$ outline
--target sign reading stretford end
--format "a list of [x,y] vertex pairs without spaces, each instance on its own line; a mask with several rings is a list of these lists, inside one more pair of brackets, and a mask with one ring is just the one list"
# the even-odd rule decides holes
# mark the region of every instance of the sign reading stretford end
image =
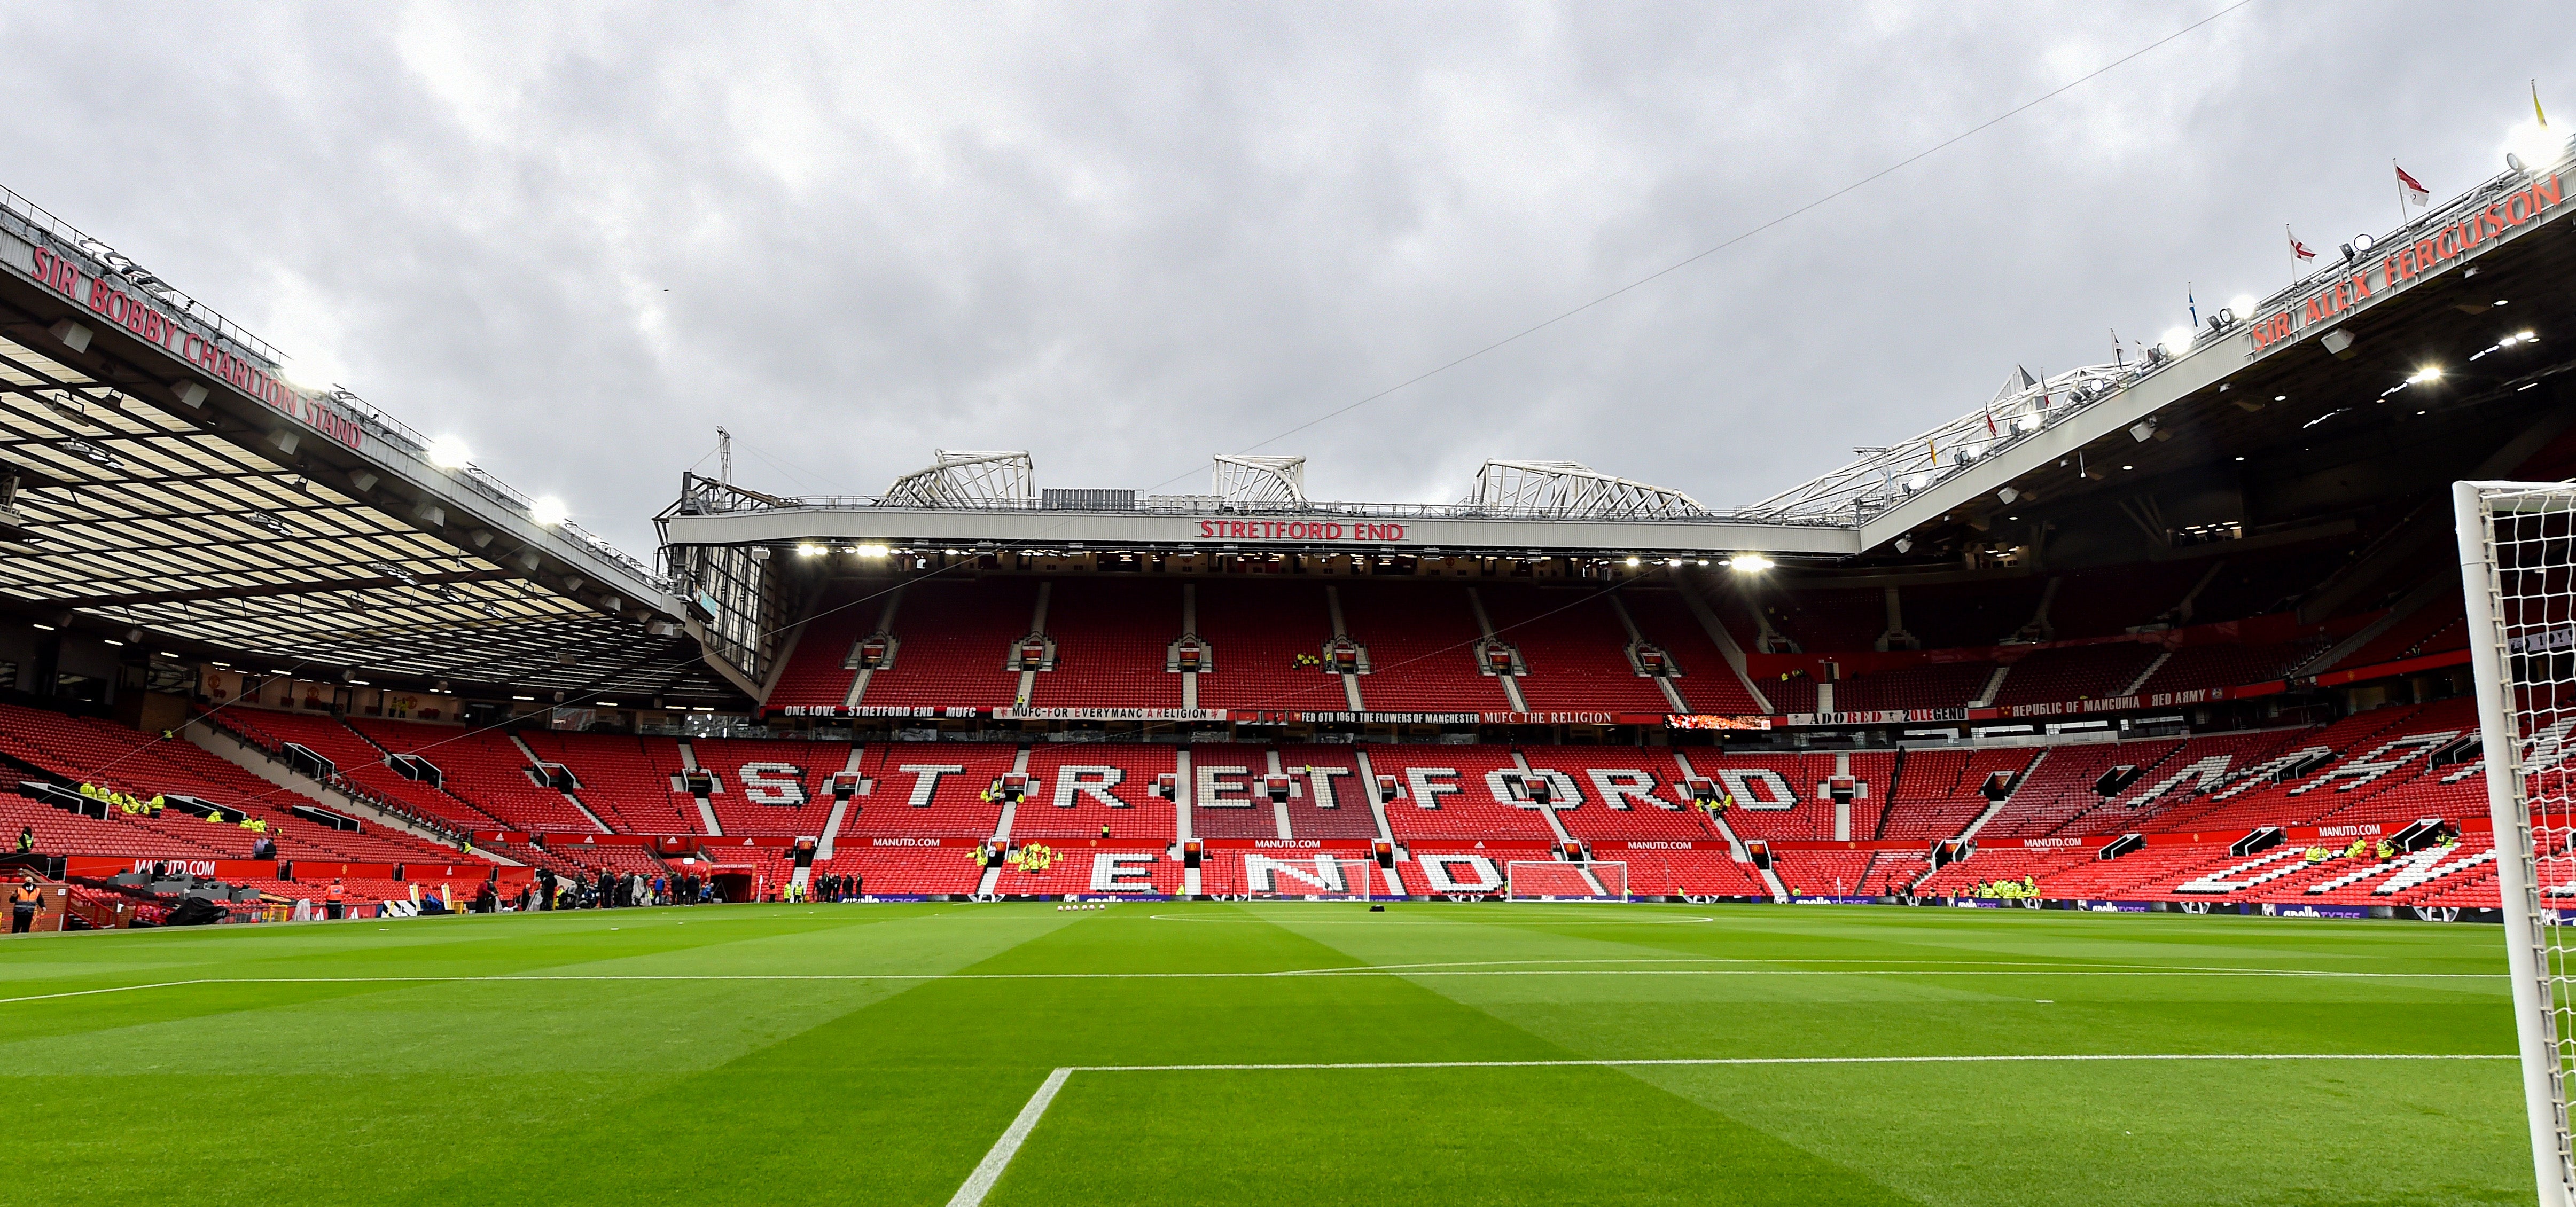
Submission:
[[1358,544],[1389,544],[1407,542],[1407,526],[1402,523],[1283,520],[1209,520],[1195,521],[1200,539],[1336,541]]
[[2448,266],[2447,262],[2476,253],[2482,244],[2501,239],[2507,231],[2542,219],[2545,211],[2562,204],[2562,181],[2554,174],[2534,177],[2526,188],[2504,194],[2482,209],[2440,228],[2421,231],[2414,241],[2389,251],[2377,265],[2358,259],[2351,265],[2359,270],[2343,279],[2324,282],[2303,301],[2251,322],[2252,351],[2258,356],[2299,334],[2338,322],[2355,308],[2371,304],[2377,296],[2396,292]]
[[238,355],[174,318],[158,304],[121,289],[115,277],[82,275],[80,263],[42,247],[34,248],[32,274],[39,283],[143,341],[148,342],[351,449],[361,448],[363,435],[356,421],[322,398],[298,393],[275,375],[270,366]]

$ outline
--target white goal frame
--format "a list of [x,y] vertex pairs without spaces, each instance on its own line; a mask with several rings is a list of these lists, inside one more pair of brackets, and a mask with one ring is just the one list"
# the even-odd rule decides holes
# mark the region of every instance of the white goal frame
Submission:
[[[1302,860],[1278,852],[1246,852],[1242,864],[1247,900],[1275,900],[1366,901],[1387,896],[1379,880],[1381,869],[1374,859],[1366,856],[1311,856]],[[1334,864],[1344,886],[1340,892],[1314,883],[1319,858]],[[1254,889],[1253,859],[1263,859],[1273,865],[1269,877],[1273,889]]]
[[2536,789],[2529,773],[2558,765],[2568,732],[2556,723],[2576,717],[2576,647],[2576,569],[2567,552],[2576,545],[2576,483],[2457,482],[2454,486],[2455,517],[2490,814],[2495,834],[2501,910],[2540,1207],[2576,1207],[2576,1151],[2571,1151],[2567,1083],[2576,1013],[2568,1003],[2576,972],[2576,927],[2561,925],[2559,911],[2542,907],[2537,865],[2576,836],[2576,794],[2555,776]]
[[[1504,865],[1504,895],[1506,900],[1518,902],[1631,902],[1628,864],[1624,861],[1594,861],[1577,864],[1553,860],[1515,860]],[[1603,891],[1598,894],[1568,896],[1560,894],[1523,894],[1518,891],[1517,870],[1523,867],[1544,867],[1559,871],[1581,872]],[[1616,868],[1616,888],[1602,877],[1600,870]]]

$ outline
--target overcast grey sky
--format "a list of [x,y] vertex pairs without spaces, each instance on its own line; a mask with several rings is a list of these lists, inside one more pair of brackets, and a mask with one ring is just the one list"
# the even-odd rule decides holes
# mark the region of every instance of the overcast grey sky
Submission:
[[[782,493],[873,493],[941,447],[1031,449],[1042,486],[1205,490],[1209,454],[1241,450],[1768,221],[2218,11],[2228,3],[1577,4],[764,5],[13,5],[0,10],[1,94],[15,116],[6,182],[425,432],[463,437],[482,466],[642,554],[653,513],[728,426],[744,483]],[[1941,153],[1509,347],[1258,451],[1306,454],[1314,497],[1447,502],[1487,457],[1568,459],[1689,491],[1711,506],[1746,503],[1979,405],[2016,363],[2051,372],[2109,357],[2109,329],[2144,339],[2183,321],[2186,280],[2208,310],[2290,279],[2284,222],[2318,249],[2396,220],[2391,156],[2444,197],[2497,170],[2532,77],[2576,130],[2576,54],[2563,6],[2507,0],[2470,7],[2260,0]]]

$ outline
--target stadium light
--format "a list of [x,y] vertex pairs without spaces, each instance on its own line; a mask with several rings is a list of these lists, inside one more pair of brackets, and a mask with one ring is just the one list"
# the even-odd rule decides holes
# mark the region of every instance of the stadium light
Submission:
[[2357,253],[2367,255],[2372,251],[2375,245],[2375,239],[2367,233],[2362,233],[2354,236],[2350,243]]
[[454,469],[463,467],[470,462],[470,450],[460,438],[450,435],[443,435],[432,439],[427,450],[428,460],[435,468]]
[[2411,384],[2424,384],[2440,380],[2444,371],[2438,366],[2425,366],[2404,380]]
[[796,554],[801,557],[814,557],[823,555],[826,551],[826,547],[820,544],[808,542],[796,545]]
[[1625,565],[1631,567],[1637,567],[1641,565],[1641,558],[1636,556],[1630,556],[1625,559]]
[[2225,304],[2226,308],[2241,316],[2254,314],[2259,300],[2250,294],[2239,294],[2229,298]]
[[567,507],[557,496],[539,496],[530,507],[530,515],[533,521],[544,526],[553,526],[563,523],[568,517]]
[[2516,126],[2508,133],[2506,160],[2509,168],[2516,173],[2530,175],[2558,160],[2562,140],[2535,121],[2525,121]]
[[2157,342],[2171,353],[2178,354],[2189,351],[2192,345],[2195,334],[2193,328],[2186,326],[2177,326],[2169,329],[2160,336]]
[[890,554],[890,548],[882,544],[860,544],[855,547],[855,551],[859,556],[869,558],[884,558]]
[[1741,553],[1732,558],[1726,563],[1730,568],[1738,572],[1745,573],[1762,572],[1774,568],[1775,564],[1771,559],[1757,553]]

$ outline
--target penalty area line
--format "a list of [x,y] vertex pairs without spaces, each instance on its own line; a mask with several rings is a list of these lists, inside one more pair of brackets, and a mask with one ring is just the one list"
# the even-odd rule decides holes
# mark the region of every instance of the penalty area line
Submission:
[[2386,1061],[2516,1061],[2518,1054],[2300,1053],[2173,1053],[2169,1054],[2038,1054],[1589,1059],[1464,1061],[1263,1063],[1071,1066],[1054,1068],[948,1203],[948,1207],[980,1207],[1073,1073],[1240,1071],[1296,1071],[1566,1068],[1888,1065],[1927,1064],[2131,1062]]
[[1074,1070],[1068,1067],[1058,1067],[1052,1071],[949,1202],[949,1207],[979,1207]]

